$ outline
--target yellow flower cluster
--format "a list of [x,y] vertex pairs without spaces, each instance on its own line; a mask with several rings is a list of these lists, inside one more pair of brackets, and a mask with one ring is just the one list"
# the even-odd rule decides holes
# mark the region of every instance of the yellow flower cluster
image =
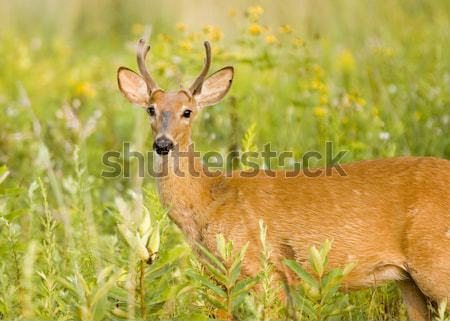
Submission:
[[317,118],[322,118],[326,116],[328,112],[328,110],[322,106],[318,106],[313,108],[313,113]]
[[89,98],[95,97],[96,96],[96,92],[92,85],[88,82],[84,81],[77,84],[76,83],[75,90],[75,94],[79,96],[83,96]]
[[260,6],[251,6],[247,8],[247,14],[250,19],[250,20],[255,21],[259,21],[259,20],[261,16],[264,12],[264,9]]
[[192,50],[192,43],[188,40],[182,40],[179,44],[179,46],[183,49],[188,51]]
[[173,38],[172,36],[165,34],[159,34],[158,37],[159,40],[163,42],[170,43],[172,42]]
[[299,37],[295,37],[292,41],[292,44],[296,47],[301,47],[305,45],[305,41],[304,39]]
[[278,39],[276,38],[277,37],[271,34],[270,34],[266,36],[265,39],[266,43],[269,44],[274,44],[278,42]]
[[317,79],[315,80],[313,80],[310,85],[310,88],[318,91],[322,93],[326,93],[328,90],[326,84],[321,81]]
[[262,26],[257,23],[252,23],[249,27],[248,31],[249,31],[250,34],[256,36],[261,34],[264,30]]
[[343,50],[339,55],[337,59],[337,64],[340,70],[344,72],[345,73],[349,73],[353,71],[355,69],[356,65],[353,55],[350,50]]
[[188,27],[187,24],[186,24],[182,22],[177,22],[175,26],[177,30],[182,32],[186,31]]
[[283,24],[285,25],[280,26],[278,30],[279,32],[285,34],[289,34],[293,32],[291,31],[293,31],[291,26],[287,24]]
[[202,29],[205,34],[208,35],[210,40],[214,41],[218,41],[222,39],[223,37],[223,33],[221,29],[217,26],[207,25],[205,25]]
[[362,98],[355,94],[349,94],[348,93],[347,98],[350,104],[351,103],[355,103],[355,104],[360,106],[364,106],[366,103],[365,99]]

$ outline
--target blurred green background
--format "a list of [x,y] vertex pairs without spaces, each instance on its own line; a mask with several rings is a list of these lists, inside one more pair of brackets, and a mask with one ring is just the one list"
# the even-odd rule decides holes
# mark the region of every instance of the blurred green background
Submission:
[[[63,292],[40,291],[33,307],[20,300],[23,276],[22,265],[34,239],[40,245],[36,260],[37,269],[55,277],[74,274],[72,262],[79,264],[83,275],[94,280],[98,267],[104,265],[127,266],[129,251],[117,237],[114,200],[121,194],[132,205],[145,187],[152,190],[153,179],[106,179],[101,177],[102,155],[109,150],[121,150],[123,141],[132,141],[133,150],[150,151],[152,140],[145,112],[127,102],[117,89],[116,72],[121,64],[136,70],[135,45],[142,34],[149,38],[152,48],[148,60],[149,69],[162,87],[175,90],[182,84],[187,85],[199,72],[203,59],[202,41],[209,39],[213,48],[213,70],[232,64],[236,71],[232,89],[223,102],[202,112],[195,123],[194,140],[202,150],[230,151],[242,149],[241,140],[250,128],[257,150],[270,141],[274,149],[294,151],[297,157],[309,150],[323,151],[326,141],[333,141],[335,149],[349,151],[344,161],[405,155],[428,155],[450,159],[450,2],[446,0],[363,1],[355,0],[323,1],[114,1],[98,0],[62,1],[0,0],[0,164],[3,168],[0,209],[3,224],[0,231],[1,279],[0,317],[13,318],[24,315],[50,318],[73,317],[71,308],[63,308],[70,300],[57,282],[49,288]],[[399,317],[397,309],[375,305],[358,316],[382,318]],[[161,238],[168,251],[183,242],[172,226]],[[42,289],[42,280],[33,273],[30,289]],[[392,286],[380,296],[393,297],[391,306],[399,306]],[[161,317],[176,317],[176,309],[156,314]],[[86,243],[86,239],[97,240],[98,244]],[[48,244],[56,245],[47,255]]]

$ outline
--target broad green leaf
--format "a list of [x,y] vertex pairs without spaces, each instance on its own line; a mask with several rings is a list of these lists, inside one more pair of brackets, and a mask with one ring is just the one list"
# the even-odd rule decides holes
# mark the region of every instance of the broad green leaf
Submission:
[[218,295],[224,298],[226,298],[226,294],[219,286],[215,285],[212,281],[205,277],[196,273],[193,271],[187,271],[187,275],[198,282],[204,286],[205,286],[213,291]]
[[230,275],[228,287],[231,287],[236,281],[239,278],[241,269],[241,262],[238,262],[230,271]]
[[345,276],[347,275],[356,267],[357,263],[358,262],[352,262],[348,264],[344,267],[343,271],[343,275]]
[[310,300],[296,292],[295,293],[291,293],[292,297],[294,300],[296,309],[302,313],[300,314],[306,313],[309,317],[309,319],[316,320],[317,318],[317,310],[314,306],[314,303],[310,301]]
[[107,282],[101,285],[100,286],[93,295],[91,299],[91,304],[94,304],[107,295],[109,290],[115,285],[117,281],[124,272],[123,270],[118,270],[120,271],[115,272],[108,280]]
[[57,277],[57,281],[61,284],[67,289],[71,291],[75,294],[77,293],[77,290],[75,286],[70,282],[64,278],[62,277]]
[[217,234],[216,237],[216,242],[217,250],[222,259],[226,260],[226,259],[225,240],[222,234]]
[[228,259],[232,257],[233,247],[233,242],[232,240],[228,240],[228,242],[227,242],[225,247],[226,251],[226,259],[228,262]]
[[97,278],[98,282],[99,283],[103,283],[105,280],[110,274],[113,271],[114,267],[113,265],[110,265],[102,269],[99,273]]
[[247,278],[238,282],[231,292],[231,297],[233,298],[243,293],[248,292],[251,288],[255,286],[257,282],[255,279],[251,278]]
[[218,282],[226,286],[230,283],[228,278],[226,274],[221,273],[221,271],[220,271],[210,263],[206,261],[203,262],[203,263],[207,268],[208,272],[210,272]]
[[321,281],[322,296],[323,295],[327,295],[327,292],[331,290],[335,286],[339,285],[343,278],[342,271],[339,269],[332,269],[325,274]]
[[226,308],[225,304],[214,298],[210,296],[205,295],[206,300],[210,303],[216,308],[222,310],[226,310]]
[[75,272],[77,281],[81,284],[83,292],[84,291],[84,296],[90,296],[91,291],[89,286],[83,276],[79,271],[77,271]]
[[237,279],[239,277],[241,265],[244,259],[249,243],[248,241],[235,256],[229,270],[230,270],[230,280],[235,280],[230,283],[234,283]]
[[224,273],[227,273],[227,270],[224,265],[220,262],[218,258],[201,245],[202,244],[197,243],[197,245],[201,252],[214,264]]
[[320,249],[320,256],[323,258],[327,257],[332,246],[332,242],[331,241],[327,239],[321,246]]
[[94,304],[92,309],[93,311],[93,320],[101,320],[105,318],[106,310],[107,312],[108,301],[106,296],[105,296],[100,299]]
[[150,253],[153,254],[158,252],[160,247],[160,231],[159,224],[158,222],[152,230],[149,242],[147,248]]
[[293,271],[297,274],[298,277],[307,283],[312,287],[317,288],[319,288],[319,285],[317,281],[305,270],[295,261],[286,259],[282,262],[286,265]]
[[311,246],[309,250],[310,254],[310,257],[309,257],[312,268],[313,268],[319,277],[322,277],[324,270],[323,261],[320,253],[315,246]]
[[4,165],[0,167],[0,184],[7,178],[10,173],[5,165]]
[[139,231],[141,235],[146,235],[147,233],[150,234],[152,226],[151,225],[151,218],[149,210],[144,206],[142,206],[143,209],[142,220],[139,226]]

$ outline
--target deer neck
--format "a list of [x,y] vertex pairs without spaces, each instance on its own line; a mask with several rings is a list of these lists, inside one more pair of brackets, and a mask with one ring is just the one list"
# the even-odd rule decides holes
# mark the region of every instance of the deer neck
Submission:
[[199,156],[195,154],[193,150],[187,148],[180,151],[179,156],[172,152],[164,156],[158,156],[158,171],[163,174],[158,178],[158,187],[162,203],[169,208],[169,216],[182,231],[190,242],[200,241],[200,231],[207,220],[207,210],[212,200],[211,193],[211,180],[205,174]]

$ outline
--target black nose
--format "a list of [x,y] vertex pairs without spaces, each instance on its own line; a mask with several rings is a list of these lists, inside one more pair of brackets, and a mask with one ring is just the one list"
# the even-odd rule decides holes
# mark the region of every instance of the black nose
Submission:
[[168,138],[164,136],[163,136],[156,139],[153,145],[153,149],[160,155],[166,155],[170,152],[169,151],[173,149],[174,145],[172,141]]

